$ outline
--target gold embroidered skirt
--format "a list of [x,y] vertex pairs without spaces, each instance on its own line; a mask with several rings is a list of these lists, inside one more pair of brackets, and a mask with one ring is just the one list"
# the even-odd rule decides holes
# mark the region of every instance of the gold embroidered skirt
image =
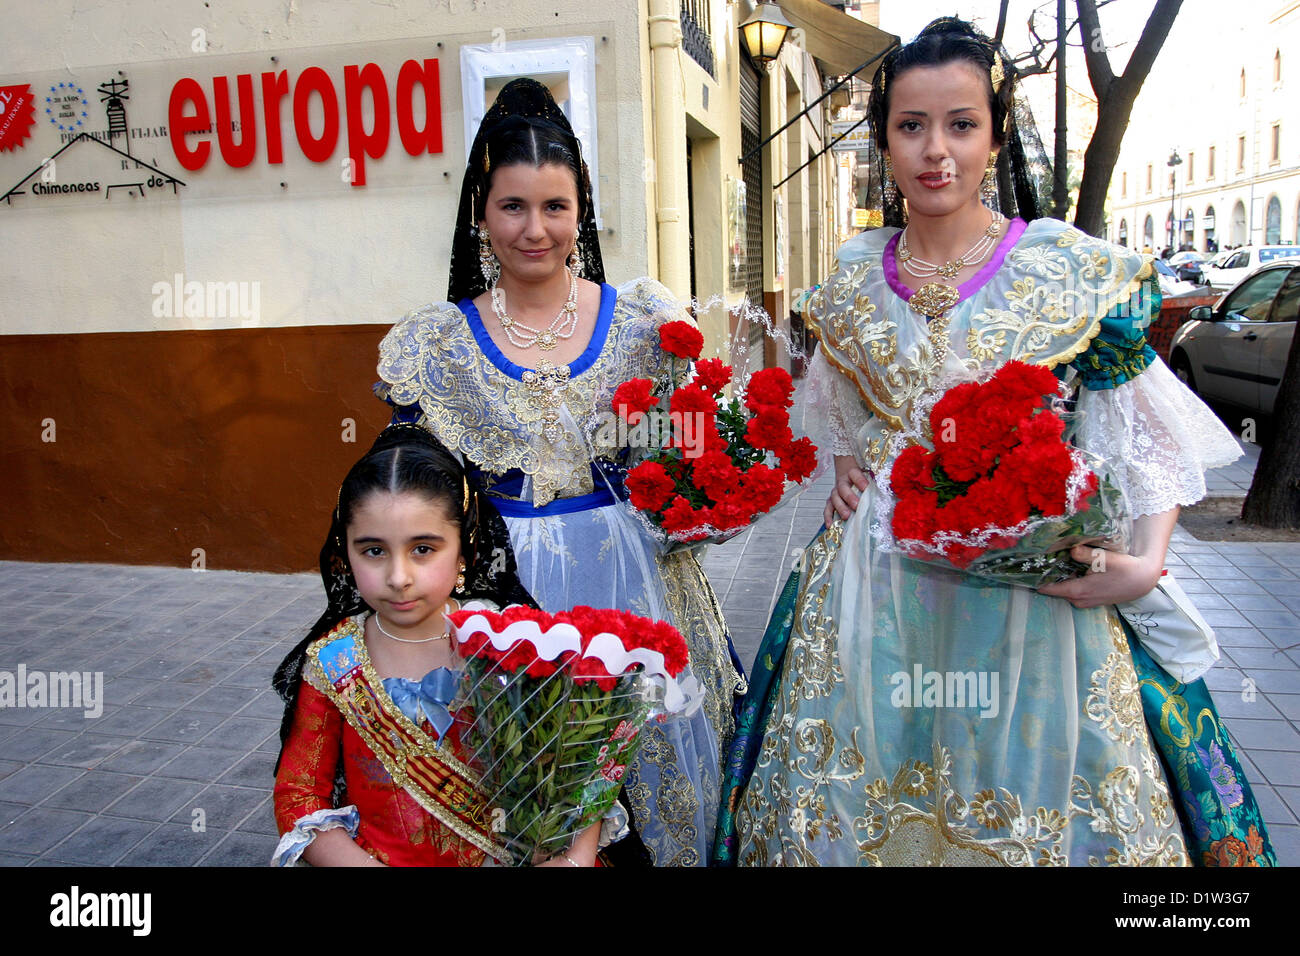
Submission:
[[830,529],[811,550],[800,585],[780,689],[753,775],[737,809],[738,859],[744,865],[1186,865],[1186,849],[1164,775],[1146,729],[1130,652],[1113,609],[1078,610],[1063,600],[951,572],[876,550],[866,528],[872,505],[868,491],[853,518]]

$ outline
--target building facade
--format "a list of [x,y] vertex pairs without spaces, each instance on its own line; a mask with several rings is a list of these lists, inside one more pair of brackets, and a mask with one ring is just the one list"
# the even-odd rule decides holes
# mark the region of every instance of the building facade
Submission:
[[1243,245],[1300,244],[1300,125],[1294,104],[1300,87],[1300,2],[1245,4],[1224,20],[1213,45],[1188,49],[1173,42],[1160,56],[1170,58],[1160,75],[1148,80],[1136,105],[1108,194],[1107,237],[1127,246],[1159,252],[1168,247],[1206,252]]
[[[535,75],[555,91],[581,138],[593,175],[607,276],[615,284],[646,273],[696,301],[708,351],[729,356],[746,297],[787,331],[791,300],[827,272],[835,246],[835,163],[824,150],[829,118],[819,98],[826,76],[884,35],[815,0],[786,0],[786,12],[799,28],[768,68],[751,64],[737,29],[755,7],[751,0],[558,0],[545,6],[511,0],[401,0],[375,8],[334,1],[275,8],[249,0],[194,11],[131,0],[92,9],[59,0],[18,11],[0,90],[0,211],[7,220],[0,322],[1,418],[6,432],[0,558],[300,571],[312,567],[341,476],[388,418],[371,394],[378,340],[405,311],[444,298],[452,231],[468,141],[496,91],[515,75]],[[767,347],[766,363],[789,362],[785,351]]]

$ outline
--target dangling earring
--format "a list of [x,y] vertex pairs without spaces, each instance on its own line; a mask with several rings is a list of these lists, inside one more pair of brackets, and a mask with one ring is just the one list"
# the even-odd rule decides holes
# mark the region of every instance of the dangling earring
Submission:
[[455,591],[458,595],[464,592],[465,582],[465,573],[466,565],[462,562],[460,567],[455,586]]
[[892,206],[898,202],[898,192],[893,173],[891,158],[887,154],[884,158],[884,176],[883,187],[884,199],[886,206]]
[[996,210],[998,197],[997,192],[997,175],[996,168],[997,152],[990,152],[989,162],[981,186],[981,200],[988,208]]
[[582,274],[582,262],[578,246],[578,237],[575,233],[574,245],[568,258],[568,268],[573,275],[580,278]]
[[499,277],[500,265],[491,246],[487,226],[479,227],[479,253],[480,267],[486,286],[490,288],[495,286]]

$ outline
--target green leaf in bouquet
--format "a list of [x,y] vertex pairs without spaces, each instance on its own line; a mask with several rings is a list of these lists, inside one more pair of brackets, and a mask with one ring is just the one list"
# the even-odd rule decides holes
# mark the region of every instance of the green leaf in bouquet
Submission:
[[621,677],[612,691],[603,691],[596,682],[575,681],[565,669],[545,678],[530,678],[523,672],[508,675],[473,663],[466,668],[478,677],[467,696],[474,719],[472,735],[478,748],[476,761],[493,804],[505,810],[498,838],[517,864],[527,864],[564,848],[575,834],[600,819],[616,799],[623,775],[640,747],[642,729],[655,699],[639,671]]
[[933,482],[932,489],[936,492],[939,505],[943,506],[964,494],[976,482],[972,481],[958,481],[948,476],[941,463],[936,460],[933,465],[931,471]]

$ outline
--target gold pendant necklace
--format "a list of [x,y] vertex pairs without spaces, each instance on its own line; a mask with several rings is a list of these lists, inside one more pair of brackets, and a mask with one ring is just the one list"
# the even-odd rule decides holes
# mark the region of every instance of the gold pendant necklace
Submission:
[[[947,279],[954,279],[962,269],[982,263],[995,246],[1004,218],[999,212],[993,212],[991,223],[968,250],[956,259],[937,265],[912,255],[907,246],[907,228],[901,233],[895,252],[896,258],[905,270],[918,278],[926,278],[937,275]],[[955,305],[960,299],[959,289],[941,282],[926,282],[917,289],[908,301],[912,309],[930,319],[937,319]]]
[[1004,218],[1000,213],[993,212],[991,223],[980,235],[972,246],[961,255],[940,265],[920,258],[911,253],[907,241],[907,227],[900,235],[896,250],[896,258],[906,271],[917,278],[929,278],[936,275],[946,279],[954,279],[962,269],[982,262],[991,250],[999,234]]

